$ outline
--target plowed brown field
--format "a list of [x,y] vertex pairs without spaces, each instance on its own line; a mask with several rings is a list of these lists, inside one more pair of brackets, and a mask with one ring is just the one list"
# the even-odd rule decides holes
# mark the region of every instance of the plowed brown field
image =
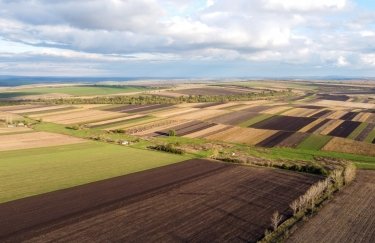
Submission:
[[25,240],[32,242],[129,242],[206,242],[243,241],[254,242],[262,238],[265,229],[269,227],[271,214],[277,210],[286,217],[290,216],[289,204],[321,177],[273,169],[269,169],[232,165],[204,160],[192,160],[168,166],[76,187],[7,203],[0,205],[0,242],[17,242]]

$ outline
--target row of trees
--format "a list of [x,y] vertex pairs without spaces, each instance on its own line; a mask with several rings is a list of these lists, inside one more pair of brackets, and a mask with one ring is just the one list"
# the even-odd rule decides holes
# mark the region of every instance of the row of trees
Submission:
[[[343,169],[336,169],[332,171],[329,176],[311,186],[305,193],[295,200],[289,205],[293,213],[293,216],[286,225],[285,227],[279,231],[286,231],[293,223],[297,221],[305,215],[309,213],[314,211],[317,206],[336,191],[340,189],[354,180],[356,173],[356,167],[352,163],[348,163]],[[271,217],[271,225],[274,235],[266,230],[266,235],[262,242],[269,242],[272,237],[276,237],[276,233],[284,218],[277,210]],[[284,232],[278,232],[280,234]]]
[[195,95],[176,97],[169,97],[154,95],[125,96],[96,97],[86,99],[80,98],[64,98],[48,100],[38,100],[46,103],[59,104],[168,104],[191,103],[216,102],[243,101],[248,100],[255,100],[261,98],[273,97],[286,96],[290,96],[294,94],[290,91],[275,91],[271,90],[257,93],[251,93],[231,95]]

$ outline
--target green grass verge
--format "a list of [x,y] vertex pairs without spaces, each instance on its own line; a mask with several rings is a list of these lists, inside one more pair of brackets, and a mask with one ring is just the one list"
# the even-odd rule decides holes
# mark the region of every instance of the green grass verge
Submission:
[[316,134],[312,134],[309,136],[304,140],[296,147],[299,149],[318,150],[319,150],[323,147],[330,141],[332,137],[328,136],[318,135]]
[[33,95],[39,95],[53,93],[58,93],[71,95],[76,96],[104,95],[114,94],[119,93],[142,91],[146,90],[146,88],[134,86],[118,86],[102,85],[104,86],[98,85],[99,86],[91,85],[93,86],[86,85],[88,86],[77,86],[55,87],[45,87],[24,89],[20,89],[15,92],[5,92],[0,94],[0,98],[10,98],[22,96]]
[[244,127],[248,127],[252,125],[267,119],[272,117],[275,115],[269,114],[261,114],[244,122],[239,124],[239,126]]
[[347,138],[351,139],[355,139],[366,127],[369,124],[365,123],[361,123]]
[[97,142],[88,142],[83,144],[67,145],[54,147],[30,149],[0,152],[0,182],[1,188],[0,199],[0,203],[30,196],[84,184],[153,168],[167,165],[188,159],[190,157],[154,151],[144,150]]

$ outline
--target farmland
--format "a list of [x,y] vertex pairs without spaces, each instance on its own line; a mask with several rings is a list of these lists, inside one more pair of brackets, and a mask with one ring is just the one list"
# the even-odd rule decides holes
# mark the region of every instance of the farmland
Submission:
[[281,82],[273,88],[261,83],[248,81],[222,84],[168,84],[159,90],[150,89],[117,93],[98,93],[91,97],[93,90],[82,91],[81,88],[100,88],[88,86],[76,86],[77,93],[66,91],[66,97],[60,98],[47,97],[20,101],[11,97],[6,105],[0,107],[0,182],[2,190],[0,197],[0,215],[7,215],[7,221],[0,221],[0,241],[123,241],[130,238],[136,241],[255,241],[263,239],[265,230],[272,231],[271,216],[277,210],[286,222],[293,219],[290,203],[302,195],[315,183],[330,176],[336,170],[353,163],[360,169],[375,170],[375,103],[351,93],[352,88],[340,88],[340,94],[326,92],[334,87],[309,83]]
[[114,145],[90,142],[84,143],[60,146],[18,150],[1,152],[0,162],[2,166],[1,173],[2,194],[0,196],[0,202],[3,202],[51,191],[122,175],[169,164],[181,161],[187,157],[150,151],[146,151],[130,148],[126,148]]
[[[276,209],[286,216],[290,214],[288,204],[320,178],[318,177],[302,174],[256,168],[237,166],[201,160],[192,160],[181,163],[127,176],[120,177],[62,191],[0,205],[0,212],[5,215],[13,227],[5,227],[0,230],[2,237],[18,230],[18,234],[12,240],[19,240],[26,236],[34,236],[30,240],[35,242],[49,240],[54,241],[60,239],[67,241],[95,240],[100,241],[130,239],[137,241],[167,241],[177,239],[187,241],[208,241],[212,240],[229,241],[244,239],[255,241],[261,238],[269,224],[269,218]],[[76,212],[72,219],[64,219],[56,221],[57,229],[53,225],[49,225],[34,232],[24,230],[33,225],[39,225],[57,218],[61,218],[67,212]],[[28,212],[32,208],[37,208],[25,216],[22,212]],[[121,185],[128,185],[125,190],[120,190]],[[90,209],[89,217],[83,213]],[[44,215],[36,218],[32,215]],[[86,195],[79,198],[75,195]],[[99,207],[106,204],[105,208]],[[45,209],[51,207],[51,211]],[[12,211],[7,210],[11,207]]]
[[344,191],[340,192],[327,206],[326,204],[319,213],[300,228],[291,236],[287,242],[372,242],[375,237],[374,232],[375,223],[373,214],[374,210],[375,190],[375,175],[373,171],[360,171],[355,182]]

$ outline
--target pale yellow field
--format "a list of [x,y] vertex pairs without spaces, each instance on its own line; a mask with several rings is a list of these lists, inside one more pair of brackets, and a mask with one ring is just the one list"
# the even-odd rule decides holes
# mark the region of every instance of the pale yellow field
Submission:
[[51,106],[35,108],[30,108],[18,110],[11,111],[12,113],[19,114],[33,112],[45,111],[58,109],[70,107],[66,105],[58,105],[56,106]]
[[205,138],[209,139],[227,142],[238,143],[242,143],[250,145],[254,145],[262,141],[272,135],[276,133],[277,133],[277,131],[265,130],[261,129],[247,128],[237,127],[233,127],[226,130],[213,135],[208,136]]
[[12,106],[0,106],[0,111],[10,111],[20,109],[29,109],[39,107],[36,105],[16,105]]
[[282,115],[288,116],[301,117],[307,117],[316,112],[315,111],[315,110],[303,108],[295,108],[293,109],[292,109],[283,113]]
[[105,120],[103,121],[95,122],[86,124],[89,126],[97,126],[104,125],[115,122],[125,121],[127,120],[136,118],[144,116],[145,115],[137,114],[136,115],[132,115],[118,118]]
[[151,118],[146,120],[142,120],[134,122],[128,124],[124,124],[111,127],[105,129],[103,129],[107,131],[119,129],[126,129],[142,125],[147,124],[152,122],[157,121],[163,120],[163,118],[162,118],[154,117],[156,118]]
[[44,121],[56,123],[61,124],[65,124],[84,123],[97,121],[101,120],[112,119],[122,117],[127,115],[124,113],[119,113],[106,111],[96,110],[85,110],[75,111],[74,109],[74,111],[66,113],[43,117]]
[[185,135],[185,137],[194,138],[200,137],[205,138],[205,135],[210,133],[213,132],[218,131],[225,128],[229,128],[230,126],[225,125],[221,124],[217,124],[217,125],[210,127],[206,129],[202,130],[192,133]]
[[327,135],[337,127],[343,123],[345,121],[341,120],[331,120],[333,121],[329,121],[326,125],[324,129],[319,133],[322,135]]
[[25,132],[31,131],[33,130],[27,127],[0,127],[0,134],[8,133],[12,133]]
[[370,156],[375,156],[375,145],[363,142],[356,141],[354,140],[336,137],[335,137],[329,141],[323,148],[322,150],[346,153],[358,154]]
[[362,112],[360,113],[351,120],[355,121],[366,122],[372,114],[370,113],[364,112]]
[[314,127],[314,126],[318,124],[324,120],[326,120],[322,118],[318,118],[318,119],[313,122],[312,122],[301,129],[300,128],[299,132],[306,132],[310,129]]
[[29,115],[30,118],[39,119],[44,119],[45,117],[54,116],[65,114],[70,114],[68,113],[83,111],[88,110],[83,108],[78,108],[76,109],[69,110],[55,111],[51,110],[50,112],[44,112],[40,114],[35,114]]
[[325,118],[332,119],[338,119],[347,113],[347,111],[339,110],[341,111],[336,111]]
[[86,140],[82,139],[59,134],[44,132],[32,132],[30,133],[16,134],[8,135],[4,135],[0,136],[0,151],[14,150],[34,148],[41,147],[47,147],[61,145],[80,143],[86,142]]

